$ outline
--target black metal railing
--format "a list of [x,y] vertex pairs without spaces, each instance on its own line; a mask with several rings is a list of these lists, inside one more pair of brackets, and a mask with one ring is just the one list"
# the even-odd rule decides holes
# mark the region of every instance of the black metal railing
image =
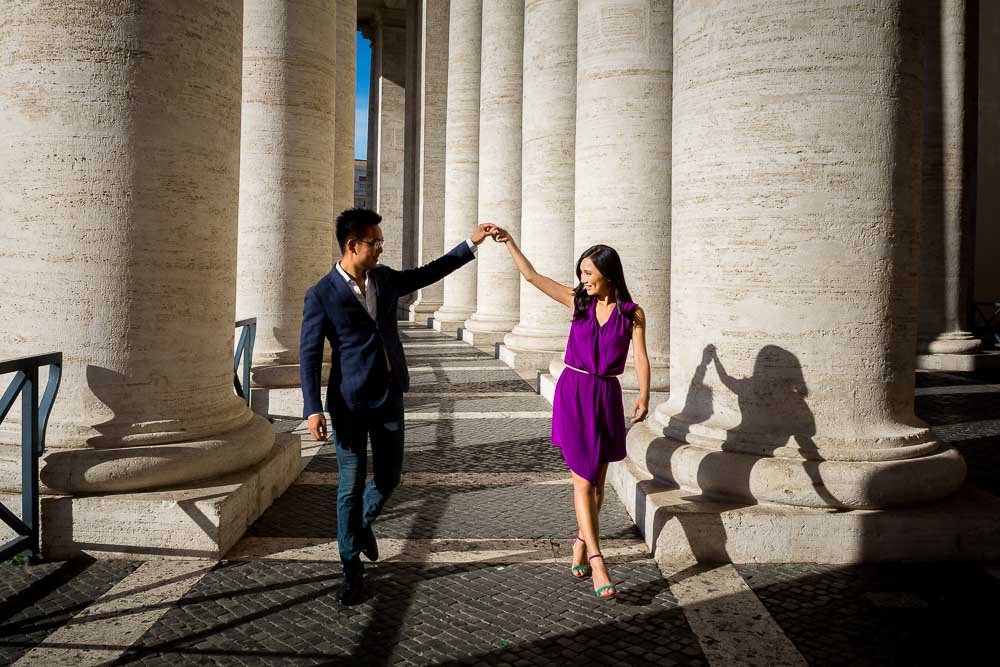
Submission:
[[1000,300],[973,302],[973,333],[981,339],[987,348],[1000,348]]
[[[234,371],[234,387],[237,395],[242,398],[248,406],[250,402],[250,374],[256,330],[256,317],[235,321],[235,328],[242,328],[241,334],[235,350],[233,363]],[[242,382],[238,374],[242,364]]]
[[[15,373],[15,377],[0,399],[0,424],[4,420],[16,400],[20,395],[22,411],[21,429],[22,457],[22,483],[21,488],[22,514],[21,519],[0,503],[0,520],[16,532],[18,536],[0,545],[0,562],[28,550],[36,559],[39,554],[39,459],[44,450],[45,434],[49,416],[60,384],[62,365],[62,352],[57,352],[29,357],[0,361],[0,375]],[[38,395],[39,368],[49,366],[48,381],[40,404]]]

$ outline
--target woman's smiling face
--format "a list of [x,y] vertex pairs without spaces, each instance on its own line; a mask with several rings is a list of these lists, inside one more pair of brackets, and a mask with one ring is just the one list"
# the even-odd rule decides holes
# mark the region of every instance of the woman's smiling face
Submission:
[[600,272],[594,264],[589,258],[583,258],[580,264],[580,268],[581,274],[580,278],[586,292],[590,296],[603,296],[611,293],[611,284]]

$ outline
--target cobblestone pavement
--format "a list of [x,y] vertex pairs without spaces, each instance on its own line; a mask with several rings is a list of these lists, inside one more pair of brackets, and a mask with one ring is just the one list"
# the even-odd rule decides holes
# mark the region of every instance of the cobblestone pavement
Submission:
[[[344,609],[335,599],[342,580],[336,545],[336,455],[331,445],[309,446],[301,477],[251,528],[225,561],[212,566],[116,561],[83,561],[0,567],[0,664],[59,665],[133,664],[148,665],[573,665],[909,665],[978,664],[991,648],[992,603],[1000,594],[1000,571],[987,564],[785,565],[699,566],[665,574],[654,564],[620,501],[610,489],[601,518],[605,552],[620,594],[612,602],[594,599],[590,580],[573,580],[567,572],[574,528],[571,488],[559,451],[549,442],[549,405],[515,374],[491,355],[429,330],[411,325],[402,328],[414,384],[407,401],[405,477],[376,526],[383,560],[365,567],[370,597],[361,605]],[[975,484],[1000,495],[1000,374],[917,373],[916,409],[942,438],[962,451]],[[274,429],[306,433],[299,420],[278,420]]]

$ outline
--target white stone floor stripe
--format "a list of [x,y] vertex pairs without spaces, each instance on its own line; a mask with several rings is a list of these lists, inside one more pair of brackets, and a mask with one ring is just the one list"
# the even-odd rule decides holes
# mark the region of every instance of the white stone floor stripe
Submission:
[[[543,485],[570,485],[572,481],[568,472],[536,473],[413,473],[403,472],[401,486],[465,486],[498,487],[522,485],[526,486]],[[338,472],[303,472],[293,483],[297,485],[326,486],[336,486],[338,478]]]
[[485,398],[524,398],[529,397],[534,398],[539,395],[532,391],[518,392],[439,392],[418,392],[412,391],[406,394],[405,401],[410,401],[421,398],[451,398],[457,400],[465,400]]
[[999,419],[985,420],[941,425],[932,427],[933,432],[937,437],[950,442],[989,437],[1000,435],[1000,418]]
[[18,667],[33,665],[42,665],[56,667],[86,667],[105,664],[118,658],[151,627],[213,567],[214,563],[203,561],[180,561],[165,560],[146,562],[93,603],[51,634],[40,644],[22,656],[14,665]]
[[434,348],[468,348],[472,347],[462,341],[436,341],[434,342],[421,342],[417,343],[403,342],[403,347],[407,350],[411,349]]
[[732,565],[715,566],[693,566],[664,572],[670,583],[670,589],[681,606],[691,628],[697,637],[707,660],[712,667],[727,667],[731,665],[770,667],[798,666],[807,667],[808,663]]
[[996,384],[988,384],[984,385],[962,385],[948,386],[926,387],[919,387],[915,389],[915,395],[920,396],[947,395],[954,394],[968,394],[991,393],[996,393],[1000,392],[1000,385]]
[[[510,368],[501,362],[498,362],[498,365],[490,366],[413,366],[409,368],[410,373],[426,373],[436,371],[446,371],[450,372],[459,371],[474,371],[478,372],[485,371],[500,371],[500,370],[513,372]],[[446,361],[456,361],[463,360],[467,361],[478,360],[482,360],[482,357],[472,357],[465,359],[461,359],[451,358]]]
[[[380,538],[378,542],[381,557],[379,562],[406,563],[475,563],[491,562],[498,565],[520,563],[569,563],[573,540],[527,539],[404,539]],[[251,538],[242,539],[227,556],[226,560],[281,560],[340,561],[336,538]],[[650,559],[649,553],[641,539],[602,540],[601,547],[610,564]]]
[[427,421],[461,419],[546,419],[551,418],[552,414],[550,410],[547,411],[525,411],[503,412],[405,412],[406,419],[417,421]]

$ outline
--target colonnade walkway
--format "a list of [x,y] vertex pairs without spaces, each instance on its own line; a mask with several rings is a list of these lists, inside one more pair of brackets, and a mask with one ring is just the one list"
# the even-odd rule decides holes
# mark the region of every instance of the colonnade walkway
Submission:
[[[559,453],[549,442],[550,408],[518,375],[489,354],[425,328],[408,325],[401,328],[414,382],[407,400],[405,478],[376,527],[383,560],[365,567],[370,597],[361,605],[344,609],[335,599],[342,578],[336,545],[336,459],[331,446],[303,440],[304,468],[299,478],[220,563],[185,561],[88,561],[0,566],[0,664],[81,666],[103,664],[204,665],[493,664],[822,665],[961,664],[978,650],[993,650],[995,600],[1000,599],[1000,571],[983,564],[787,565],[657,566],[622,505],[610,488],[602,519],[603,546],[620,593],[612,602],[594,599],[590,580],[572,580],[567,569],[574,528],[570,483]],[[964,451],[977,484],[1000,494],[1000,384],[967,374],[921,373],[918,379],[917,411]],[[274,428],[308,435],[300,418],[278,416]]]

